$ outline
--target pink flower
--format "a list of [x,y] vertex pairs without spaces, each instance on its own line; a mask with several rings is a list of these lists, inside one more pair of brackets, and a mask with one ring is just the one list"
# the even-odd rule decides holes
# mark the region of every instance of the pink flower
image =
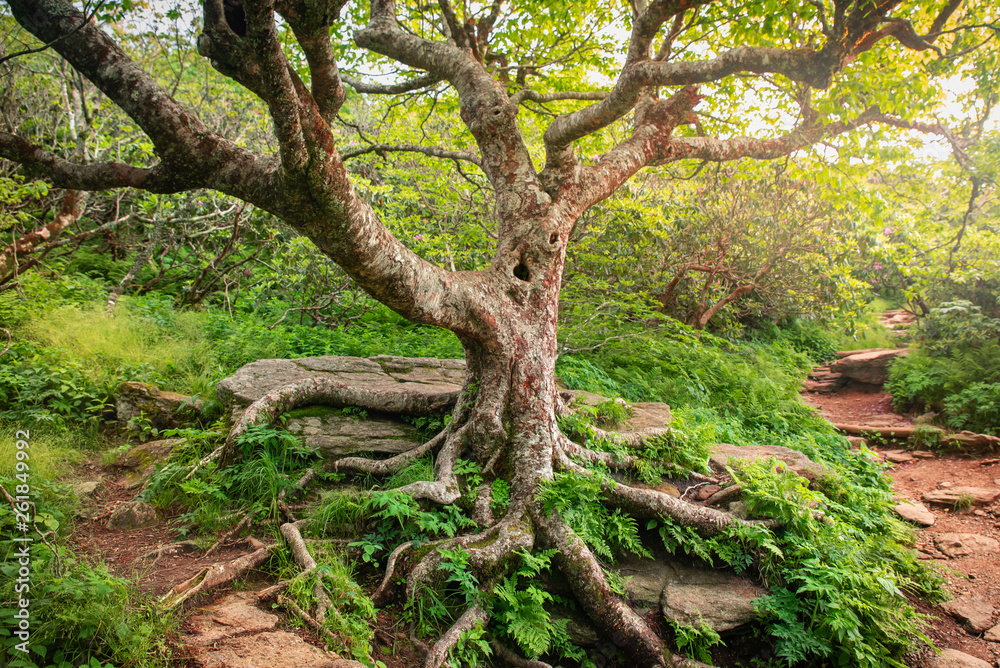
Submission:
[[418,234],[414,236],[414,239],[417,241],[422,241],[423,237],[422,238],[422,234]]
[[881,263],[876,261],[873,266],[875,270],[882,270],[882,266]]
[[888,227],[885,227],[883,231],[885,235],[889,235],[893,232],[892,228]]

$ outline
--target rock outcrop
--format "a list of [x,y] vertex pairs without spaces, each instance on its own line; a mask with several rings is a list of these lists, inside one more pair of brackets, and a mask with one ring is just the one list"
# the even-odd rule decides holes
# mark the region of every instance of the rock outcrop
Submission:
[[[386,398],[384,409],[411,415],[426,415],[449,408],[455,403],[464,379],[465,360],[380,356],[365,358],[325,356],[296,359],[273,359],[259,360],[244,366],[233,375],[222,380],[217,387],[217,396],[220,402],[234,411],[241,411],[266,394],[283,386],[315,377],[325,377],[354,386],[363,386]],[[361,406],[368,409],[378,410],[380,406]]]

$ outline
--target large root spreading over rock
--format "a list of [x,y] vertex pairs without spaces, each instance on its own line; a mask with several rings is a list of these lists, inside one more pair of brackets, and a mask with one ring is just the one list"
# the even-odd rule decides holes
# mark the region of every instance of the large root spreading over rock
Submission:
[[[562,470],[590,476],[589,464],[599,463],[619,470],[631,468],[649,441],[662,433],[621,434],[603,433],[636,454],[618,458],[574,443],[558,432],[553,411],[546,418],[520,423],[507,412],[509,391],[500,380],[483,375],[478,383],[466,381],[450,424],[431,440],[384,460],[350,456],[334,463],[338,471],[387,477],[428,453],[434,453],[434,480],[410,483],[393,491],[438,504],[453,504],[461,498],[464,487],[454,469],[462,454],[480,464],[485,482],[474,494],[472,513],[481,531],[432,542],[417,549],[409,542],[397,546],[388,557],[385,576],[373,595],[374,604],[382,607],[404,591],[393,583],[405,580],[405,598],[417,596],[419,587],[440,585],[443,550],[464,549],[468,556],[468,566],[481,584],[489,589],[519,563],[519,554],[538,548],[555,549],[554,565],[565,575],[577,600],[595,625],[641,666],[699,666],[703,664],[672,654],[657,634],[609,586],[599,559],[558,513],[546,509],[539,496],[540,486]],[[384,412],[399,410],[387,397],[325,379],[311,379],[274,390],[251,405],[233,428],[224,446],[211,456],[233,461],[237,455],[236,440],[253,424],[272,421],[282,413],[300,406],[322,404],[338,406],[355,405]],[[603,478],[602,501],[609,509],[620,509],[637,518],[668,520],[694,529],[703,536],[716,535],[733,524],[768,524],[741,519],[731,514],[662,493]],[[442,666],[463,632],[489,623],[489,613],[481,602],[473,602],[427,652],[425,668]],[[495,520],[489,502],[490,482],[500,477],[510,484],[510,504],[504,516]],[[315,565],[294,524],[285,524],[281,530],[301,567],[307,570]],[[514,663],[539,667],[546,664],[523,658],[494,638],[495,646]],[[317,618],[336,610],[318,593]]]

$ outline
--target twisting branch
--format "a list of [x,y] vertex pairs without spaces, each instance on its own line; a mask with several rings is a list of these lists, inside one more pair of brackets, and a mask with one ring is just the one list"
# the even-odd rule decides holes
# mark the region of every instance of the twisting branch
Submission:
[[480,156],[471,153],[430,146],[424,146],[417,144],[374,144],[370,146],[351,149],[342,152],[342,157],[345,161],[363,155],[373,153],[382,154],[392,152],[413,152],[435,157],[470,162],[482,167],[482,161]]
[[430,75],[424,75],[402,81],[395,84],[374,84],[366,83],[350,75],[341,73],[340,77],[343,82],[349,85],[356,91],[360,93],[370,94],[391,95],[404,93],[429,87],[439,83],[441,78]]

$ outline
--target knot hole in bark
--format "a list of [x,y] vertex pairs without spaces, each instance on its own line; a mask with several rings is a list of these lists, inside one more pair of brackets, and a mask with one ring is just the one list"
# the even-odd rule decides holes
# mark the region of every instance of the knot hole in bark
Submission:
[[557,244],[559,240],[559,236],[558,233],[554,232],[550,234],[549,239],[549,244],[553,246]]
[[513,270],[514,277],[524,282],[530,282],[530,272],[527,266],[522,259],[518,264]]

